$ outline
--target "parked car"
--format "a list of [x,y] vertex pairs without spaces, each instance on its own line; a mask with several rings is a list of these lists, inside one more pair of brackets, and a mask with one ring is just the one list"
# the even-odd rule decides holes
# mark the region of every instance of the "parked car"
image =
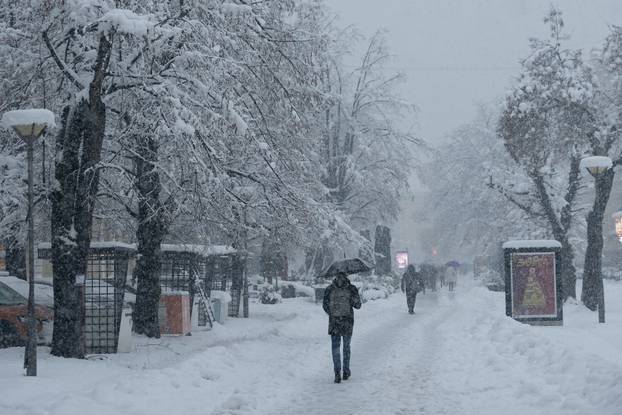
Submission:
[[[16,291],[0,281],[0,347],[8,347],[21,346],[25,344],[27,340],[27,299]],[[35,305],[35,317],[37,321],[37,327],[38,343],[44,344],[49,340],[48,336],[53,318],[53,313],[51,309],[40,305]]]

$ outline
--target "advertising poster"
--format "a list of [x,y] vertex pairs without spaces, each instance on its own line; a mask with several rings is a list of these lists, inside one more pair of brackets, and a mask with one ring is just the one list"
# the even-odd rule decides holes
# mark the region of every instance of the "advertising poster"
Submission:
[[408,265],[408,252],[404,251],[400,251],[395,254],[395,259],[398,269],[405,269]]
[[0,271],[6,271],[6,250],[4,245],[2,244],[0,244]]
[[511,253],[511,279],[512,301],[512,316],[516,318],[527,317],[548,317],[555,318],[557,313],[555,253],[524,252],[526,253]]

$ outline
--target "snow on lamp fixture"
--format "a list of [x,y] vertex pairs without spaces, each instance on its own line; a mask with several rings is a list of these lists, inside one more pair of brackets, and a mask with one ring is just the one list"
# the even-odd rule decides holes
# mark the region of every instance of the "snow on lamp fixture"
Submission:
[[603,173],[612,168],[613,164],[611,158],[604,156],[590,156],[582,159],[580,163],[580,168],[588,171],[594,177],[598,176]]
[[43,109],[29,109],[25,110],[21,110],[9,111],[3,114],[1,123],[6,128],[10,128],[14,130],[20,138],[24,139],[30,137],[38,138],[42,135],[46,128],[50,127],[51,128],[55,127],[54,115],[51,111]]

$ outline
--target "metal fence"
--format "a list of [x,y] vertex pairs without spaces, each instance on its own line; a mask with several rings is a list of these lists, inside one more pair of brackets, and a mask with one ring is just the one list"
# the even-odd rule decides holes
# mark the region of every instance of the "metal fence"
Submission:
[[[100,354],[117,352],[128,270],[129,263],[134,254],[134,249],[127,245],[113,242],[94,242],[91,246],[87,260],[87,268],[84,283],[84,345],[86,354]],[[51,262],[51,251],[49,244],[41,243],[38,252],[38,259]]]
[[129,258],[132,253],[129,249],[117,248],[97,248],[91,250],[88,258],[85,285],[85,324],[84,328],[85,342],[85,350],[86,354],[116,353],[118,344]]

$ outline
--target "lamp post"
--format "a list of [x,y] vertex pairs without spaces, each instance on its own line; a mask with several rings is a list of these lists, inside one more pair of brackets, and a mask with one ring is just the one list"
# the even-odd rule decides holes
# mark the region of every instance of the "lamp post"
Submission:
[[46,128],[55,126],[53,113],[48,110],[40,109],[29,109],[5,112],[2,117],[2,126],[13,129],[16,133],[27,145],[28,191],[28,206],[27,215],[28,229],[26,270],[29,288],[27,311],[27,321],[28,337],[26,346],[24,363],[27,376],[37,376],[37,361],[36,350],[37,340],[35,316],[34,277],[34,230],[33,207],[33,153],[34,141],[43,134]]
[[[592,156],[581,159],[580,168],[585,170],[596,180],[595,193],[595,206],[590,215],[595,215],[595,210],[597,206],[601,208],[604,211],[608,197],[605,198],[599,187],[599,181],[613,166],[613,162],[609,157],[603,156]],[[597,303],[599,323],[605,323],[605,317],[604,288],[603,284],[601,259],[602,251],[602,216],[599,224],[592,224],[592,226],[599,225],[600,249],[597,253],[598,258],[591,258],[591,260],[596,262],[595,268],[597,273],[596,277]],[[595,222],[599,220],[591,217],[588,217],[588,240],[590,238],[590,219]],[[589,258],[587,254],[585,267],[592,266],[591,264],[586,264]],[[590,244],[590,239],[588,241],[588,248]],[[584,278],[584,284],[586,283]]]

